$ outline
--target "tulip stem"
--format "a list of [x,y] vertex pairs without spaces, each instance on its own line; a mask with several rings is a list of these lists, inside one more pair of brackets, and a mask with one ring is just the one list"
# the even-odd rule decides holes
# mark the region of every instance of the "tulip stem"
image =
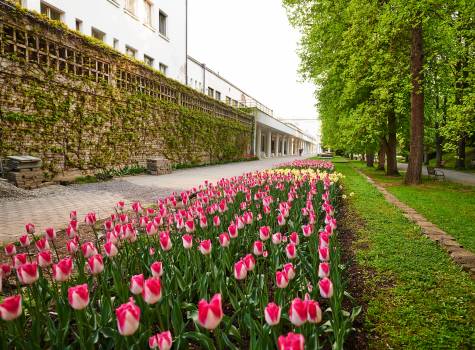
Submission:
[[80,347],[82,350],[86,349],[84,342],[85,337],[84,339],[83,318],[83,310],[77,310],[76,312],[78,321],[79,339]]

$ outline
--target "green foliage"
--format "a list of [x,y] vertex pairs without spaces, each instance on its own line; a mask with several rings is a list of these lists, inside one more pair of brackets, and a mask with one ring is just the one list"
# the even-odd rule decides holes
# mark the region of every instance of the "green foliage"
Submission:
[[389,204],[379,192],[351,167],[351,163],[338,163],[335,169],[345,175],[344,184],[347,192],[355,192],[350,202],[350,217],[363,219],[364,223],[358,230],[358,240],[354,245],[357,257],[357,263],[368,272],[366,276],[366,289],[367,293],[364,297],[368,303],[365,325],[365,331],[369,333],[369,348],[378,349],[386,348],[403,349],[467,349],[475,347],[475,284],[466,273],[461,270],[437,244],[429,240],[393,206]]

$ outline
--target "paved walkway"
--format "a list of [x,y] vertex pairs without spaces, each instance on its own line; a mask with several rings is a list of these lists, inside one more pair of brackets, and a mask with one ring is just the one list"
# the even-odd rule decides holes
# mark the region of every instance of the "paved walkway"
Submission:
[[[441,169],[444,173],[447,180],[465,185],[471,186],[475,186],[475,174],[473,173],[468,173],[454,170],[446,169]],[[398,169],[403,170],[407,170],[408,163],[398,163]],[[423,175],[427,175],[427,171],[426,166],[423,166]]]
[[444,248],[454,261],[470,274],[471,278],[475,280],[475,254],[464,248],[450,235],[429,221],[415,210],[399,200],[392,194],[387,191],[382,185],[371,178],[358,169],[354,169],[359,173],[378,189],[383,195],[387,201],[402,210],[404,216],[419,226],[424,234],[430,239],[438,243],[443,248]]
[[44,232],[45,227],[54,227],[58,229],[64,229],[68,223],[70,211],[77,210],[80,219],[88,212],[95,211],[99,218],[104,218],[111,213],[116,202],[122,199],[128,203],[139,200],[145,203],[150,203],[161,197],[197,186],[207,180],[214,182],[220,179],[239,175],[248,172],[270,168],[280,163],[307,157],[284,157],[261,160],[179,170],[167,175],[157,176],[144,175],[127,177],[102,183],[68,186],[55,186],[45,195],[34,198],[14,200],[0,199],[0,242],[8,242],[13,240],[24,233],[24,225],[30,222],[36,225],[37,232]]

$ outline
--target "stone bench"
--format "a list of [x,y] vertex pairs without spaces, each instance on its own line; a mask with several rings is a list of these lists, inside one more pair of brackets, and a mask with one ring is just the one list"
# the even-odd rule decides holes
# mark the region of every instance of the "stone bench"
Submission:
[[149,174],[152,175],[159,175],[168,174],[172,172],[172,169],[170,161],[166,159],[162,158],[151,158],[147,159],[147,169]]

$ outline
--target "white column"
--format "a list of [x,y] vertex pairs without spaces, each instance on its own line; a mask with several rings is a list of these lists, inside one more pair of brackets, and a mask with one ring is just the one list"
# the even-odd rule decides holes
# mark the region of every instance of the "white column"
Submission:
[[255,127],[257,128],[256,137],[256,152],[255,154],[260,160],[261,156],[261,152],[262,144],[261,146],[262,136],[262,132],[260,127]]
[[294,138],[291,138],[290,145],[291,150],[290,153],[291,155],[295,155]]
[[271,151],[272,132],[269,130],[267,133],[267,142],[266,155],[269,159],[272,155],[271,154],[272,149]]
[[280,152],[280,135],[278,134],[276,135],[275,148],[275,156],[278,157]]

